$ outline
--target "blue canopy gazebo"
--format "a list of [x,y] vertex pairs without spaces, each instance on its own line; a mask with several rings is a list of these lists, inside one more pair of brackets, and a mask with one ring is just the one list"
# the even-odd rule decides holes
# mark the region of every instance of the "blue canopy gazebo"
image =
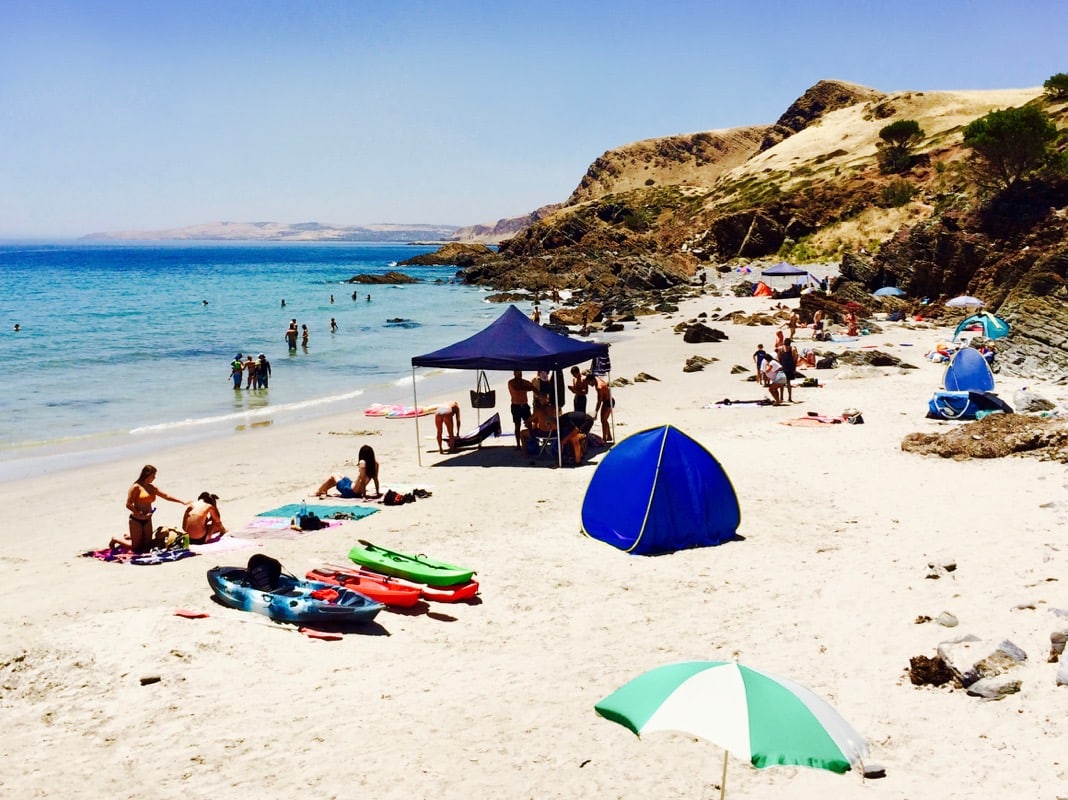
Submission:
[[[532,321],[511,304],[500,317],[482,330],[456,343],[432,352],[412,357],[413,379],[413,406],[418,407],[415,378],[415,367],[432,367],[471,370],[519,370],[555,372],[583,362],[607,356],[609,344],[581,341],[554,332]],[[557,446],[558,460],[562,459],[559,444],[559,426],[557,426]],[[416,417],[416,432],[418,449],[418,417]]]
[[782,261],[775,265],[761,271],[761,276],[766,277],[775,278],[780,277],[791,278],[791,284],[800,283],[798,279],[803,276],[807,279],[811,278],[808,270]]

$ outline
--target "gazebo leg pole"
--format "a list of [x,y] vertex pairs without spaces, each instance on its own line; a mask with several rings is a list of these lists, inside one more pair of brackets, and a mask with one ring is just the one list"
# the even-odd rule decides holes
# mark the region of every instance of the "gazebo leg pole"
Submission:
[[416,409],[415,422],[416,445],[417,451],[417,461],[419,466],[422,467],[421,456],[421,451],[419,435],[419,425],[418,421],[419,417],[417,409],[418,409],[415,369],[413,365],[412,372],[413,404],[413,409]]
[[614,446],[616,439],[615,421],[614,412],[614,396],[611,392],[611,374],[610,371],[607,375],[607,380],[610,390],[610,412],[611,418],[612,440]]

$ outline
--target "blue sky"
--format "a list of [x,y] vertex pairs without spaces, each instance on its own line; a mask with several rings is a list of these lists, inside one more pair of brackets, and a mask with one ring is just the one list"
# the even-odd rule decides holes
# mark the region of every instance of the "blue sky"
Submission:
[[1031,87],[1068,68],[1068,19],[1062,0],[952,2],[772,2],[768,0],[497,2],[202,0],[135,2],[0,0],[0,237],[63,237],[108,230],[152,230],[219,220],[363,224],[381,222],[467,225],[515,216],[567,198],[594,159],[610,148],[641,139],[774,121],[799,95],[820,79],[843,79],[886,91]]

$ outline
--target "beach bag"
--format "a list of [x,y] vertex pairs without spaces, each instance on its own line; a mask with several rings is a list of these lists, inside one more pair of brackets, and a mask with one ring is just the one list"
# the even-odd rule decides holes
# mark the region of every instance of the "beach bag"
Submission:
[[314,513],[310,512],[299,516],[299,526],[301,530],[318,530],[328,526],[326,523]]
[[948,420],[961,419],[973,419],[978,409],[972,401],[970,393],[966,391],[936,391],[929,401],[927,418]]
[[487,409],[495,407],[495,390],[490,389],[487,377],[485,371],[480,370],[477,377],[476,389],[470,391],[471,407],[478,409]]
[[414,501],[414,496],[412,496],[412,500],[408,500],[408,495],[402,494],[390,489],[384,494],[383,503],[388,506],[402,505],[408,502]]

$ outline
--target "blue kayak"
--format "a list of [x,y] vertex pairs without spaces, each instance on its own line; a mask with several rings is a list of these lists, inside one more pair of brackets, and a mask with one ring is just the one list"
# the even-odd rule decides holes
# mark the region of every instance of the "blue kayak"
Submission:
[[301,579],[281,572],[280,566],[276,560],[261,554],[251,556],[247,567],[236,566],[214,567],[207,572],[207,579],[216,597],[222,604],[232,608],[262,614],[276,621],[306,625],[323,625],[342,626],[370,622],[383,609],[383,605],[358,592],[323,582]]

